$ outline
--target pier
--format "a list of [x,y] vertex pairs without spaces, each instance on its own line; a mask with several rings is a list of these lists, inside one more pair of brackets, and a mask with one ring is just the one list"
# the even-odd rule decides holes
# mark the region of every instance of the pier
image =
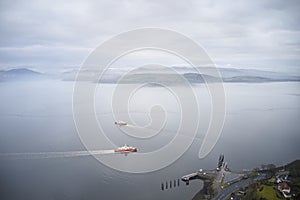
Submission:
[[213,178],[216,174],[214,171],[210,170],[211,171],[205,170],[204,172],[201,168],[199,171],[189,174],[182,176],[181,180],[185,182],[187,186],[188,184],[189,186],[189,181],[191,180],[198,179],[205,180]]

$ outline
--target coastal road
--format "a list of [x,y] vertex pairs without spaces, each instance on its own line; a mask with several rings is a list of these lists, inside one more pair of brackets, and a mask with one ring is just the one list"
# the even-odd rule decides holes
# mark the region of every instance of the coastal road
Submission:
[[270,178],[269,176],[265,174],[261,174],[260,176],[253,178],[245,179],[235,183],[220,191],[216,197],[212,199],[217,200],[223,200],[230,197],[228,196],[232,195],[230,194],[240,189],[241,188],[245,187],[252,183],[266,179]]

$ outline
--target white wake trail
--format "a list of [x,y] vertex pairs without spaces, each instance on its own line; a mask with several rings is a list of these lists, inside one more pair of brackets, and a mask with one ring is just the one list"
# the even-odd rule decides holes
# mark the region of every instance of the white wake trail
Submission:
[[57,152],[45,152],[25,153],[0,153],[0,159],[40,159],[57,158],[61,158],[78,157],[83,156],[100,155],[111,154],[115,153],[114,150],[95,150],[91,151],[77,151]]

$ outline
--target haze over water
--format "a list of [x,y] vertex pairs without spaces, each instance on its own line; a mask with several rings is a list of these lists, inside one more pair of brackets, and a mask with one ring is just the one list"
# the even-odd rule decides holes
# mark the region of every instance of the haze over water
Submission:
[[[181,200],[192,199],[204,184],[199,180],[192,181],[188,187],[180,180],[180,186],[162,191],[162,186],[200,169],[215,169],[220,154],[224,154],[229,168],[235,171],[257,167],[267,164],[283,165],[300,158],[300,75],[299,36],[300,2],[296,0],[258,0],[233,2],[228,0],[213,1],[209,0],[135,1],[88,0],[84,1],[16,0],[0,0],[0,200],[39,200],[124,199],[137,200],[164,199]],[[207,137],[207,130],[219,130],[219,120],[211,120],[213,115],[222,122],[224,104],[222,82],[224,87],[226,108],[224,125],[220,138],[215,138],[217,131]],[[139,152],[124,155],[113,151],[124,144],[137,147]],[[127,173],[115,170],[99,162],[96,158],[119,165]],[[182,98],[178,98],[163,85],[177,86]],[[75,81],[92,90],[74,92]],[[138,87],[132,95],[124,99],[121,91],[129,91],[133,85]],[[116,89],[114,84],[122,85],[115,102],[110,100]],[[87,149],[83,137],[90,134],[94,137],[89,138],[93,146]],[[128,126],[115,126],[115,120],[128,122]],[[162,167],[177,156],[184,153],[179,159],[167,166]],[[221,87],[211,87],[211,94],[207,90],[207,82]],[[136,172],[147,167],[148,174]],[[78,117],[84,126],[79,132]],[[192,125],[198,129],[194,139]],[[186,147],[191,140],[191,146],[183,151],[180,146]],[[196,102],[192,97],[191,87],[197,98]],[[173,148],[163,148],[176,142]],[[181,124],[183,115],[186,123]],[[183,126],[185,131],[177,132]],[[156,171],[150,169],[164,167]],[[210,144],[216,145],[210,150]],[[129,107],[122,107],[127,102]],[[199,159],[206,152],[206,157]],[[93,94],[94,86],[98,86]]]
[[[210,114],[210,99],[204,84],[193,85],[199,102],[201,124],[196,138],[191,147],[181,158],[171,165],[158,171],[144,174],[131,174],[117,171],[109,168],[100,163],[91,156],[60,158],[41,158],[1,159],[0,171],[2,192],[1,199],[117,199],[123,198],[130,199],[191,199],[202,187],[201,181],[193,181],[187,188],[182,181],[179,187],[161,191],[161,183],[166,181],[175,180],[188,173],[193,172],[201,168],[212,169],[216,167],[217,159],[220,153],[225,154],[225,158],[228,162],[228,167],[234,170],[250,169],[265,164],[272,163],[279,165],[298,159],[300,155],[298,146],[300,139],[299,131],[300,101],[299,82],[273,82],[269,83],[228,83],[224,84],[226,95],[226,118],[223,131],[214,149],[206,158],[199,160],[198,155],[199,149],[209,122]],[[81,151],[85,150],[76,131],[72,113],[72,102],[73,82],[51,81],[6,82],[0,83],[0,95],[1,99],[0,110],[0,153],[37,152],[60,152]],[[99,121],[103,122],[106,135],[111,138],[118,147],[126,143],[138,147],[141,152],[151,151],[161,147],[174,137],[180,118],[180,109],[175,99],[170,92],[160,87],[144,87],[140,89],[130,103],[132,118],[142,125],[149,123],[149,117],[148,106],[156,102],[164,106],[167,119],[165,127],[158,135],[148,140],[138,140],[128,136],[122,132],[122,128],[115,126],[114,119],[110,111],[109,102],[106,98],[112,93],[114,85],[104,84],[98,90],[95,97],[97,104],[97,116]],[[106,154],[112,159],[118,159],[125,155]],[[122,127],[130,130],[130,127]]]

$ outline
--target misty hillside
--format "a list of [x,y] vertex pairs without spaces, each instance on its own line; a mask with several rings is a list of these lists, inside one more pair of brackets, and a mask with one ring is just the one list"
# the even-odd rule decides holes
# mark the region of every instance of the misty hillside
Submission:
[[0,82],[9,81],[16,81],[33,80],[40,80],[44,79],[49,78],[49,75],[35,71],[30,69],[25,68],[21,68],[19,69],[1,70],[0,71]]
[[[218,68],[221,78],[215,76],[215,69],[206,67],[198,68],[198,71],[192,68],[182,67],[171,67],[175,72],[171,72],[165,69],[157,70],[149,69],[145,68],[140,69],[136,72],[132,72],[128,75],[127,75],[122,79],[121,83],[134,83],[151,82],[178,83],[178,75],[182,75],[185,79],[191,83],[204,83],[205,81],[210,82],[239,82],[250,83],[273,82],[279,82],[300,81],[300,76],[293,76],[282,73],[273,72],[257,70],[225,68]],[[121,77],[125,72],[123,71],[119,72],[115,70],[113,71],[107,71],[103,76],[101,80],[97,80],[96,82],[107,83],[116,83]]]
[[216,76],[215,68],[205,67],[198,68],[196,69],[188,67],[177,67],[176,66],[169,68],[141,68],[133,70],[130,68],[115,68],[109,69],[103,73],[103,76],[99,80],[100,71],[94,70],[85,70],[81,72],[81,76],[77,79],[78,69],[69,70],[54,76],[50,74],[42,73],[26,68],[3,70],[0,71],[0,82],[9,81],[25,81],[32,80],[55,79],[66,81],[73,81],[77,80],[104,83],[140,83],[151,82],[180,84],[183,78],[189,82],[194,84],[207,82],[233,82],[250,83],[273,82],[279,82],[300,81],[300,76],[294,76],[282,73],[258,70],[248,69],[218,68],[218,72],[220,73],[221,79]]

